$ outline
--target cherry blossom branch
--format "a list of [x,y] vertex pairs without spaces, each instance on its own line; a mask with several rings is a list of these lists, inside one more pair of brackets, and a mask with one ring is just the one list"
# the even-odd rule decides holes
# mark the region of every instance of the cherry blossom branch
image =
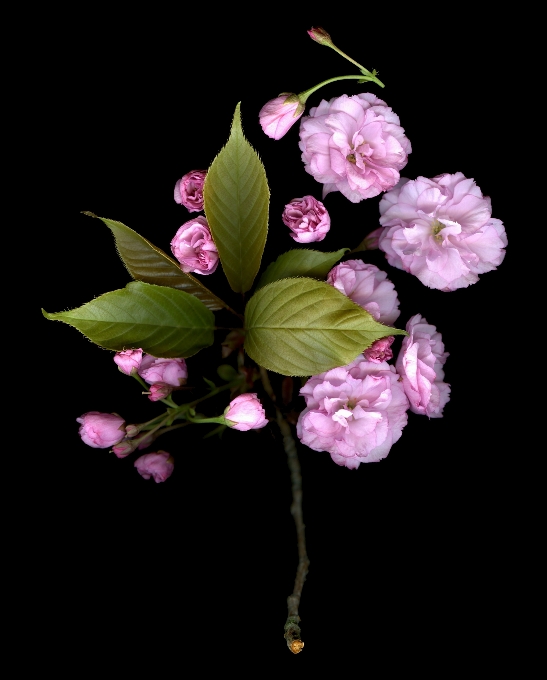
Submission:
[[289,424],[276,404],[276,399],[266,369],[260,367],[261,378],[264,388],[272,400],[276,410],[276,421],[282,434],[284,447],[291,476],[292,500],[290,511],[295,522],[297,537],[297,543],[299,560],[292,594],[287,598],[288,616],[284,628],[287,645],[294,654],[298,653],[305,647],[301,639],[299,608],[303,587],[309,568],[309,559],[307,555],[302,505],[302,475],[295,441]]

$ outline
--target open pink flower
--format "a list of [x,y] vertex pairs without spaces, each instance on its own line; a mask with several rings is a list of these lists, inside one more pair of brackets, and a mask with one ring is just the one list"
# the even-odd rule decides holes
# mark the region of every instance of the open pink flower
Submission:
[[336,97],[328,101],[324,100],[300,121],[300,146],[306,171],[324,185],[323,198],[332,191],[339,191],[353,203],[375,196],[395,186],[399,179],[399,171],[407,164],[411,146],[398,117],[386,103],[371,93],[363,93],[358,95]]
[[387,274],[374,265],[356,259],[343,262],[331,269],[327,277],[327,282],[369,312],[375,320],[383,324],[392,325],[400,314],[398,297],[393,283],[387,278]]
[[141,364],[143,354],[142,349],[131,349],[118,352],[114,355],[114,361],[117,365],[120,371],[128,375],[130,375],[138,370]]
[[204,182],[207,172],[206,170],[194,170],[185,174],[182,178],[177,181],[174,191],[174,200],[188,209],[189,212],[198,212],[203,210],[204,201],[203,196],[203,188]]
[[493,270],[504,260],[507,238],[503,224],[500,220],[491,217],[491,202],[489,197],[483,196],[473,179],[468,179],[461,173],[439,175],[431,179],[420,177],[412,181],[403,178],[397,186],[383,196],[380,202],[380,223],[384,228],[379,240],[379,248],[385,252],[389,264],[413,274],[426,286],[444,291],[452,291],[477,282],[480,274]]
[[259,122],[265,134],[271,138],[278,140],[284,136],[287,132],[299,119],[304,111],[305,105],[299,101],[298,95],[291,93],[283,93],[277,97],[267,102],[261,109],[259,113]]
[[282,214],[282,221],[292,231],[291,236],[294,240],[300,243],[309,243],[323,240],[330,229],[330,217],[323,203],[319,201],[310,195],[293,199],[286,205]]
[[243,431],[247,431],[251,429],[259,429],[267,425],[269,421],[265,416],[265,412],[260,401],[255,393],[244,393],[234,398],[225,410],[224,416],[232,429]]
[[181,225],[171,243],[171,249],[174,255],[181,265],[181,270],[187,273],[193,272],[201,274],[213,274],[218,265],[219,258],[217,249],[210,232],[207,220],[201,215]]
[[444,371],[443,366],[449,354],[445,352],[441,334],[419,314],[410,318],[406,326],[406,331],[410,334],[403,339],[402,346],[396,361],[396,368],[402,379],[403,388],[410,402],[410,410],[415,413],[427,415],[431,418],[442,417],[444,408],[450,397],[450,386],[444,382]]
[[108,448],[120,442],[125,436],[125,420],[117,414],[113,413],[103,413],[95,411],[89,411],[75,420],[81,424],[79,430],[79,435],[86,444],[94,448]]
[[170,477],[174,469],[174,458],[167,452],[163,451],[153,452],[141,456],[135,461],[134,466],[142,477],[147,480],[152,477],[156,483],[164,482]]
[[162,383],[175,387],[179,387],[185,384],[188,376],[187,364],[184,358],[157,358],[147,353],[144,357],[138,370],[138,374],[149,384]]
[[335,463],[355,470],[362,463],[379,461],[387,456],[392,446],[400,437],[408,419],[407,413],[409,403],[394,367],[387,364],[369,362],[361,355],[348,365],[336,368],[310,378],[299,392],[306,399],[306,407],[301,413],[297,422],[297,434],[302,443],[317,451],[328,451]]

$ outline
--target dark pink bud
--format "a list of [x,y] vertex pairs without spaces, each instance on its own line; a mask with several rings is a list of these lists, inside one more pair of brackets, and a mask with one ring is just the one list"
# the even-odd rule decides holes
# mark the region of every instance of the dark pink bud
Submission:
[[375,363],[379,363],[390,360],[393,356],[391,346],[394,340],[394,336],[389,336],[375,341],[371,346],[364,351],[364,355],[367,360]]
[[194,170],[184,175],[176,184],[174,191],[174,200],[188,209],[189,212],[198,212],[203,210],[204,201],[203,196],[203,186],[207,172],[204,170]]
[[164,399],[172,393],[173,387],[164,383],[155,383],[150,386],[150,390],[148,394],[148,399],[154,402]]
[[308,35],[315,41],[322,45],[333,46],[331,36],[323,29],[319,27],[317,28],[313,28],[307,31]]

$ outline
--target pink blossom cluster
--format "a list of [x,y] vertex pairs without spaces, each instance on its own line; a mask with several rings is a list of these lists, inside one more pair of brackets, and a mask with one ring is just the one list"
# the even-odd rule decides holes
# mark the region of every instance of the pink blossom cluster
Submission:
[[300,140],[299,145],[306,171],[323,184],[323,198],[332,191],[339,191],[354,204],[393,188],[400,179],[399,171],[406,166],[411,146],[398,117],[386,103],[371,93],[363,93],[358,95],[337,97],[328,101],[322,100],[319,106],[311,108],[308,116],[303,117],[300,124]]
[[384,195],[380,202],[380,224],[384,227],[379,238],[379,248],[385,252],[389,264],[413,274],[426,286],[444,291],[452,291],[477,282],[481,274],[495,269],[504,260],[507,238],[502,221],[491,217],[491,202],[489,197],[484,196],[474,180],[467,178],[461,173],[439,175],[431,179],[419,176],[416,180],[401,179],[395,187]]
[[217,268],[219,261],[218,251],[211,234],[206,218],[201,215],[184,223],[177,231],[170,244],[172,253],[180,263],[182,271],[186,273],[197,273],[205,275],[214,273]]
[[300,243],[306,243],[315,242],[323,240],[330,229],[330,216],[323,203],[319,201],[310,195],[293,199],[286,205],[282,214],[282,221],[291,231],[291,237],[296,241]]
[[148,354],[143,355],[142,348],[120,351],[115,354],[114,359],[120,371],[128,375],[137,374],[150,385],[149,400],[156,401],[166,398],[174,390],[186,384],[188,373],[186,362],[184,358],[158,358]]
[[[407,422],[407,411],[434,417],[441,417],[450,394],[450,386],[444,382],[444,364],[447,357],[440,333],[419,315],[414,315],[405,326],[408,336],[404,338],[394,366],[387,363],[393,356],[392,345],[396,337],[387,336],[376,341],[351,363],[311,377],[299,392],[307,402],[298,419],[297,433],[300,440],[314,450],[329,452],[336,463],[354,469],[364,462],[376,462],[386,457],[392,446],[400,437]],[[327,281],[364,308],[382,324],[393,323],[400,313],[398,308],[399,302],[394,287],[385,274],[375,266],[356,260],[349,260],[334,267],[327,277]]]
[[203,186],[207,172],[204,170],[194,170],[185,174],[182,178],[177,181],[174,191],[174,200],[188,209],[189,212],[198,212],[202,210],[204,205],[203,192]]

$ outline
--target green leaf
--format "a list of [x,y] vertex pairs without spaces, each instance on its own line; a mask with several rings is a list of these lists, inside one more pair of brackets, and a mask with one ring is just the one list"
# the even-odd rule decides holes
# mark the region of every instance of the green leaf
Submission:
[[89,211],[83,211],[86,215],[100,219],[106,226],[110,228],[115,238],[116,248],[119,255],[130,274],[135,279],[149,283],[178,289],[193,295],[199,299],[205,306],[212,310],[218,310],[227,305],[204,286],[194,277],[182,271],[179,263],[170,257],[163,251],[151,243],[132,229],[120,222],[100,217]]
[[273,262],[269,265],[260,278],[257,288],[261,288],[269,283],[280,279],[301,276],[313,278],[324,279],[332,268],[350,248],[343,248],[338,251],[325,253],[316,250],[300,249],[293,249],[281,255]]
[[231,288],[236,292],[244,293],[250,289],[258,272],[266,240],[268,225],[269,198],[270,194],[263,164],[244,136],[241,125],[240,102],[235,109],[229,140],[213,161],[207,173],[203,189],[205,215],[218,250],[221,263]]
[[155,357],[189,357],[214,343],[214,314],[194,296],[176,289],[139,282],[130,282],[125,288],[104,294],[78,308],[69,311],[54,313],[42,312],[47,319],[61,321],[76,328],[94,343],[104,348],[117,351],[132,348],[139,348]]
[[248,302],[245,312],[245,350],[255,362],[267,369],[284,375],[299,376],[315,375],[335,367],[348,364],[376,340],[389,335],[408,335],[405,331],[380,324],[365,310],[329,284],[309,278],[290,278],[280,280],[267,285],[256,292]]

